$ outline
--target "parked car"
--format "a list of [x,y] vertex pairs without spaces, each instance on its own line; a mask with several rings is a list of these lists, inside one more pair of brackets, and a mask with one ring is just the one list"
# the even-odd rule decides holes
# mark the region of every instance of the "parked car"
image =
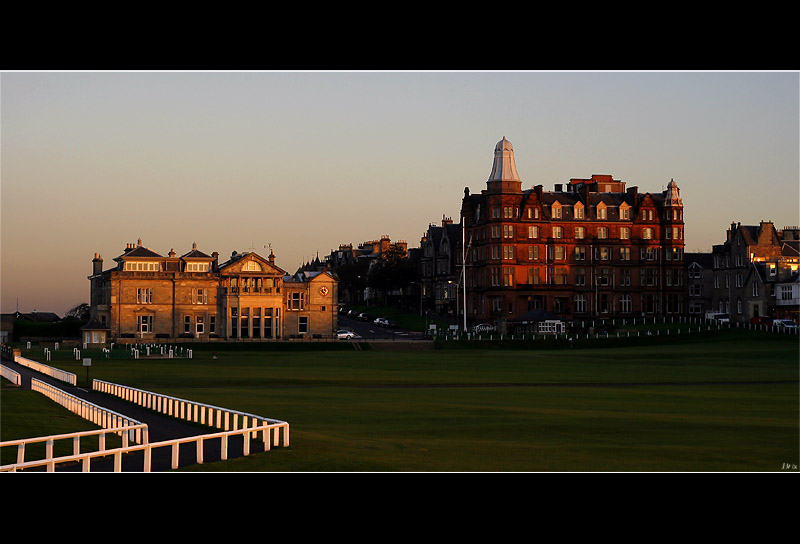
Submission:
[[788,319],[773,319],[773,325],[780,328],[789,329],[798,329],[797,325],[792,320]]
[[477,333],[490,332],[494,332],[496,329],[496,327],[492,325],[483,323],[485,324],[479,324],[477,325],[473,328],[473,332]]
[[393,328],[397,327],[397,323],[395,321],[391,320],[386,320],[385,326],[391,328]]
[[352,339],[359,338],[359,335],[358,335],[352,331],[348,330],[338,330],[337,333],[337,339]]
[[358,319],[362,321],[369,321],[370,318],[369,317],[367,314],[362,312],[363,313],[358,314]]
[[383,317],[379,317],[374,320],[374,324],[381,326],[386,326],[387,322],[388,322],[387,318]]
[[759,316],[761,317],[752,317],[750,321],[751,324],[753,324],[770,325],[772,321],[769,317],[763,316]]
[[710,319],[722,323],[729,323],[729,315],[722,313],[706,313],[706,319]]

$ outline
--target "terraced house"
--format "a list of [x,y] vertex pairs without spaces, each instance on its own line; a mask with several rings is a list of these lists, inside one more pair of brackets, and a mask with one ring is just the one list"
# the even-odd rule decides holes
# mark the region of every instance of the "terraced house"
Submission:
[[495,147],[493,164],[485,189],[473,195],[466,187],[462,203],[461,218],[465,229],[466,259],[466,305],[469,319],[488,322],[511,319],[535,310],[544,310],[565,319],[622,316],[662,316],[682,313],[684,309],[684,235],[683,204],[677,184],[672,179],[663,192],[644,193],[609,175],[594,175],[585,179],[571,179],[568,184],[555,184],[553,191],[545,191],[541,184],[525,190],[516,168],[513,147],[504,137]]
[[128,339],[152,340],[176,338],[250,340],[275,340],[283,338],[332,337],[337,327],[337,280],[328,271],[291,275],[277,266],[272,251],[267,259],[253,252],[233,252],[227,261],[219,263],[219,253],[206,254],[193,245],[192,250],[180,256],[172,250],[164,256],[142,245],[141,238],[137,244],[128,244],[111,269],[103,270],[103,258],[97,253],[93,260],[93,273],[89,278],[91,286],[91,320],[84,329],[84,342],[103,343]]

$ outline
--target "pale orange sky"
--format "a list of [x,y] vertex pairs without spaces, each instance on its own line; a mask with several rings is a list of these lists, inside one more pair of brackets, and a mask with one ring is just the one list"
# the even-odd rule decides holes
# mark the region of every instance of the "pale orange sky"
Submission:
[[357,244],[386,234],[416,247],[428,224],[448,215],[457,220],[464,187],[480,192],[490,174],[495,143],[505,136],[512,144],[524,189],[541,183],[548,190],[573,178],[608,173],[643,192],[660,192],[672,178],[678,183],[685,206],[687,251],[708,251],[723,240],[731,220],[751,224],[770,219],[779,227],[798,224],[798,73],[719,73],[359,72],[153,73],[131,72],[3,72],[0,77],[1,312],[38,310],[62,313],[88,298],[92,254],[102,253],[107,269],[127,245],[136,240],[164,255],[172,248],[180,255],[190,250],[194,241],[202,251],[228,256],[233,250],[265,253],[271,243],[278,265],[291,272],[318,253],[322,257],[341,243]]

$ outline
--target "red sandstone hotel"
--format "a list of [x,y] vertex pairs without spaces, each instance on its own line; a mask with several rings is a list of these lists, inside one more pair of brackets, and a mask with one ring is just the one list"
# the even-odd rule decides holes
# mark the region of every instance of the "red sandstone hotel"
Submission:
[[661,193],[640,193],[637,187],[625,188],[625,182],[613,179],[611,175],[594,175],[589,179],[571,179],[567,185],[556,184],[553,192],[543,191],[541,184],[525,191],[515,166],[512,144],[504,138],[495,146],[493,166],[485,189],[475,195],[465,188],[461,214],[466,250],[466,314],[472,321],[493,323],[499,320],[512,319],[533,310],[542,309],[566,319],[593,319],[605,317],[663,316],[680,315],[684,309],[683,257],[684,249],[683,206],[678,187],[673,179]]

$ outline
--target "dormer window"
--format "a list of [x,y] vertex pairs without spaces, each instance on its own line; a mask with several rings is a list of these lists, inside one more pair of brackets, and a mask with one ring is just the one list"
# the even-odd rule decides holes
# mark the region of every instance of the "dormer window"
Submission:
[[619,208],[620,218],[620,219],[625,220],[631,219],[630,218],[630,208],[628,204],[626,203],[622,203]]
[[579,202],[574,205],[574,218],[577,219],[584,219],[584,206]]
[[124,270],[129,271],[145,271],[156,272],[160,270],[160,263],[156,262],[147,262],[129,261],[125,261],[125,265]]
[[605,204],[601,202],[602,203],[598,204],[596,209],[597,215],[597,219],[606,219],[607,217],[607,209]]
[[209,268],[209,263],[199,263],[190,262],[186,263],[185,272],[208,272]]
[[551,208],[552,214],[552,218],[558,219],[562,218],[562,206],[559,202],[555,202],[552,206]]

